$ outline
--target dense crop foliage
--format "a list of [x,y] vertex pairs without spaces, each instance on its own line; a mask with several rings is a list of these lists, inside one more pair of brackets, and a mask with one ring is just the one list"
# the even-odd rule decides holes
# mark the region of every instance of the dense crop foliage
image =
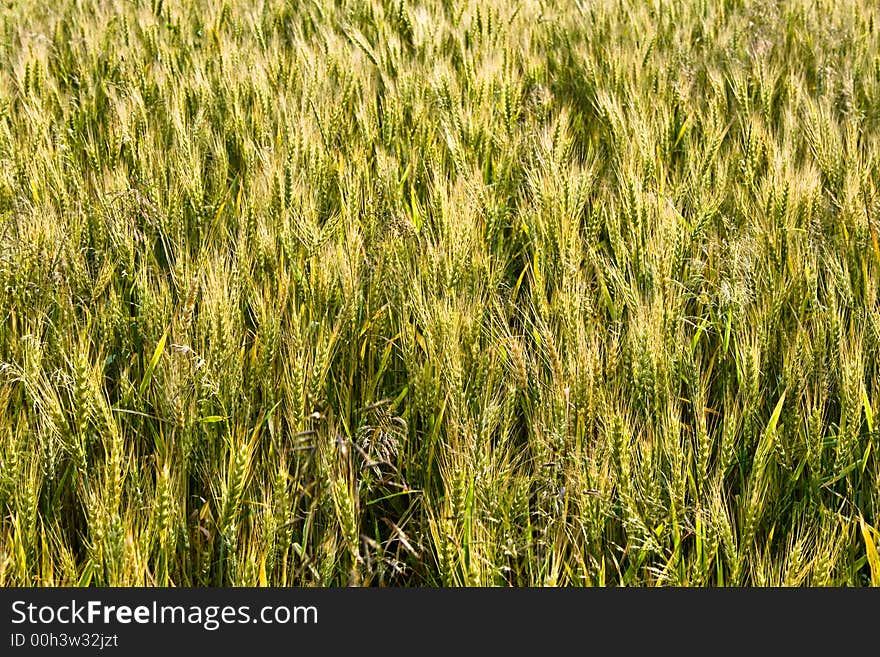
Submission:
[[603,585],[880,585],[880,158],[880,15],[867,0],[475,1],[12,0],[0,14],[0,585]]

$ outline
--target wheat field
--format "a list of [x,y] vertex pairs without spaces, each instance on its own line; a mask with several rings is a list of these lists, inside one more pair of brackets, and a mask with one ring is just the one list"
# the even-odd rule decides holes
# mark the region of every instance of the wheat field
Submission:
[[880,151],[880,10],[867,0],[647,0],[643,1],[277,0],[11,0],[0,7],[0,586],[864,586],[880,584]]

